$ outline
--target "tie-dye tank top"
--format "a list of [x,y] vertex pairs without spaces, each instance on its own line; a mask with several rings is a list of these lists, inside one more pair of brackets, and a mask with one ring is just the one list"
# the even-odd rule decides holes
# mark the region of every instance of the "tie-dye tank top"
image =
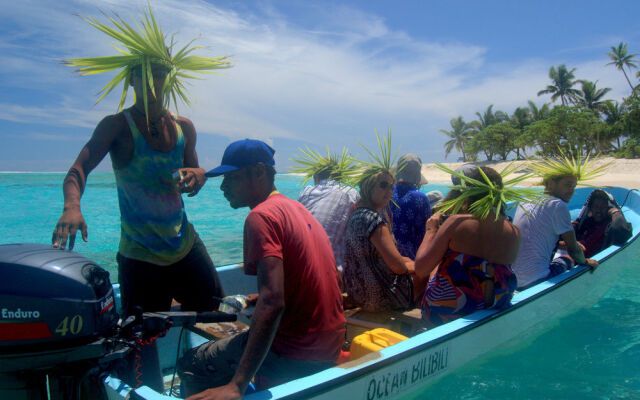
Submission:
[[167,265],[177,262],[189,252],[194,242],[195,234],[193,227],[187,219],[181,194],[172,178],[172,171],[183,167],[184,147],[184,137],[179,124],[174,120],[177,136],[176,144],[172,150],[165,152],[155,150],[147,143],[135,124],[128,110],[124,110],[124,114],[126,118],[133,138],[134,152],[132,159],[124,168],[113,168],[115,173],[121,217],[121,233],[119,252],[125,257],[160,265]]

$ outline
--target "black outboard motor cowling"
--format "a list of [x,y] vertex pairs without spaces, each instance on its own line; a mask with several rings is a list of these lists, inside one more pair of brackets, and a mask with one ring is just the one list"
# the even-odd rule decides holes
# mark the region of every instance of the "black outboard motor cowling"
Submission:
[[91,342],[116,326],[118,319],[113,290],[109,278],[109,273],[91,260],[73,251],[57,249],[49,245],[35,244],[0,245],[0,354],[37,351],[52,348],[60,348],[76,346]]

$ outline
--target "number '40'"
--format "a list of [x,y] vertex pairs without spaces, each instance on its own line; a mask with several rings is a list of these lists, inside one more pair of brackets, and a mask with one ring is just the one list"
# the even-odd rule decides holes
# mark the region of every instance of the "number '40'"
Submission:
[[83,318],[79,315],[74,315],[71,319],[67,316],[60,322],[55,331],[55,333],[61,336],[65,336],[69,332],[74,335],[78,334],[82,330],[83,322]]

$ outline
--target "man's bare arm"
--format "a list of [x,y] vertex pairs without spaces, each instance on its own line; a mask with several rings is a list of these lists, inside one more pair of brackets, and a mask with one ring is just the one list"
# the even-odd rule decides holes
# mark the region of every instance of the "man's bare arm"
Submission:
[[91,138],[82,149],[65,177],[63,184],[64,203],[63,212],[53,232],[52,243],[54,247],[65,248],[69,240],[69,250],[74,248],[76,232],[80,229],[84,242],[88,241],[88,234],[87,225],[81,212],[81,199],[89,173],[94,169],[105,156],[112,146],[118,132],[118,125],[117,116],[110,116],[103,119],[96,128]]
[[178,121],[181,127],[184,137],[184,168],[179,169],[182,173],[182,177],[178,183],[181,192],[188,193],[189,197],[195,196],[205,184],[207,179],[205,175],[205,170],[200,168],[197,155],[196,148],[197,135],[193,123],[188,119],[183,117],[179,117]]
[[585,258],[583,251],[576,239],[575,232],[574,230],[569,230],[571,231],[566,232],[561,235],[561,239],[566,243],[568,253],[572,258],[577,265],[586,265],[590,267],[593,272],[598,266],[598,262],[594,260]]
[[253,314],[247,343],[233,378],[227,385],[206,390],[188,398],[188,400],[238,399],[242,397],[250,381],[257,372],[268,352],[278,327],[281,316],[284,310],[284,273],[282,259],[275,257],[267,257],[259,261],[257,268],[258,272],[258,283],[259,295],[257,304]]

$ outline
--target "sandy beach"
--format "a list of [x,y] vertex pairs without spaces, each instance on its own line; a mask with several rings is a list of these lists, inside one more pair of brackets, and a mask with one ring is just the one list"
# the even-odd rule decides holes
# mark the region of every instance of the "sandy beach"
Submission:
[[[586,182],[591,185],[600,186],[618,186],[630,188],[640,189],[640,159],[618,159],[609,157],[596,160],[595,166],[598,166],[609,163],[609,165],[602,176]],[[422,165],[422,172],[429,182],[436,183],[451,183],[450,175],[440,170],[432,163]],[[527,171],[527,164],[532,161],[513,161],[514,165],[518,168],[513,175],[514,177]],[[512,162],[501,162],[480,162],[479,165],[486,165],[500,171]],[[522,182],[522,185],[539,185],[539,179],[528,179]],[[449,168],[455,169],[465,164],[461,162],[455,163],[442,163]]]

